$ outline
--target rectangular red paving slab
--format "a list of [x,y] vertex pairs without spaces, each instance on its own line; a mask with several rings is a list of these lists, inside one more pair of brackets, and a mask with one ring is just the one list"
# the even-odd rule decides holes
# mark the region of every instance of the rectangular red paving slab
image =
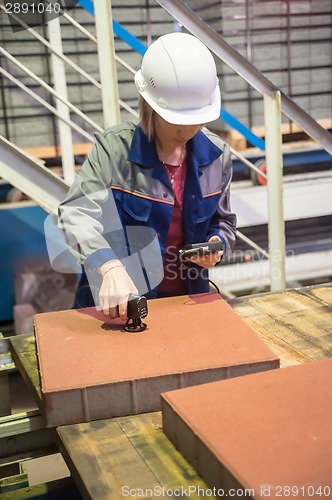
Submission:
[[132,334],[123,331],[123,323],[118,319],[105,324],[105,318],[94,308],[37,314],[34,319],[43,398],[48,426],[53,426],[158,410],[161,406],[160,392],[279,367],[279,360],[271,351],[218,294],[203,294],[190,297],[186,296],[149,301],[148,329],[144,332]]
[[244,495],[243,489],[253,490],[255,498],[332,498],[332,358],[305,364],[202,385],[162,394],[163,430],[167,436],[195,468],[211,488],[223,488],[231,496],[237,488],[242,488],[242,494],[235,495],[236,499]]

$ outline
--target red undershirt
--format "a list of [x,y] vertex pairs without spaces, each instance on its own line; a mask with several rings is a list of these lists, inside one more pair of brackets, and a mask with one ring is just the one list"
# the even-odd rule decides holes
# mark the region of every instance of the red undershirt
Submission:
[[179,249],[184,245],[184,234],[182,213],[184,189],[187,167],[186,159],[181,166],[174,166],[166,164],[165,171],[170,181],[174,179],[172,186],[174,191],[174,208],[169,230],[166,241],[166,248],[164,260],[164,277],[158,288],[158,295],[181,295],[186,293],[185,279],[181,279],[180,270]]

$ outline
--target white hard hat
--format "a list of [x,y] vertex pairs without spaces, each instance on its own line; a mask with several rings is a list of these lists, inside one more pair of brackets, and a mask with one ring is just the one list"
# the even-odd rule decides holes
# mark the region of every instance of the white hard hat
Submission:
[[220,93],[215,63],[211,53],[206,46],[195,37],[184,33],[170,33],[159,38],[150,46],[144,55],[141,68],[135,75],[135,84],[140,94],[151,107],[164,119],[169,123],[186,125],[207,123],[220,117]]

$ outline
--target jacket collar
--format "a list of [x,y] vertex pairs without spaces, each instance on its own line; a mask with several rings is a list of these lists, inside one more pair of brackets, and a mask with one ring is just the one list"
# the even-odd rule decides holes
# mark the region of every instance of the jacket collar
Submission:
[[[161,165],[157,153],[155,141],[149,141],[147,137],[143,132],[141,126],[137,124],[128,155],[128,160],[146,167],[157,167]],[[199,130],[195,136],[187,143],[187,162],[192,164],[196,168],[210,164],[222,154],[222,150],[212,143],[204,133]]]

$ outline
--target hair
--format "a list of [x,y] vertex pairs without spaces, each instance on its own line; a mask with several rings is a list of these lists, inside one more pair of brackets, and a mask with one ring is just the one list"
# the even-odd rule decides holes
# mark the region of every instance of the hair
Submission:
[[139,97],[138,103],[139,109],[139,117],[141,126],[143,131],[150,142],[154,137],[155,133],[155,129],[154,118],[155,112],[149,104],[145,100],[140,94]]

